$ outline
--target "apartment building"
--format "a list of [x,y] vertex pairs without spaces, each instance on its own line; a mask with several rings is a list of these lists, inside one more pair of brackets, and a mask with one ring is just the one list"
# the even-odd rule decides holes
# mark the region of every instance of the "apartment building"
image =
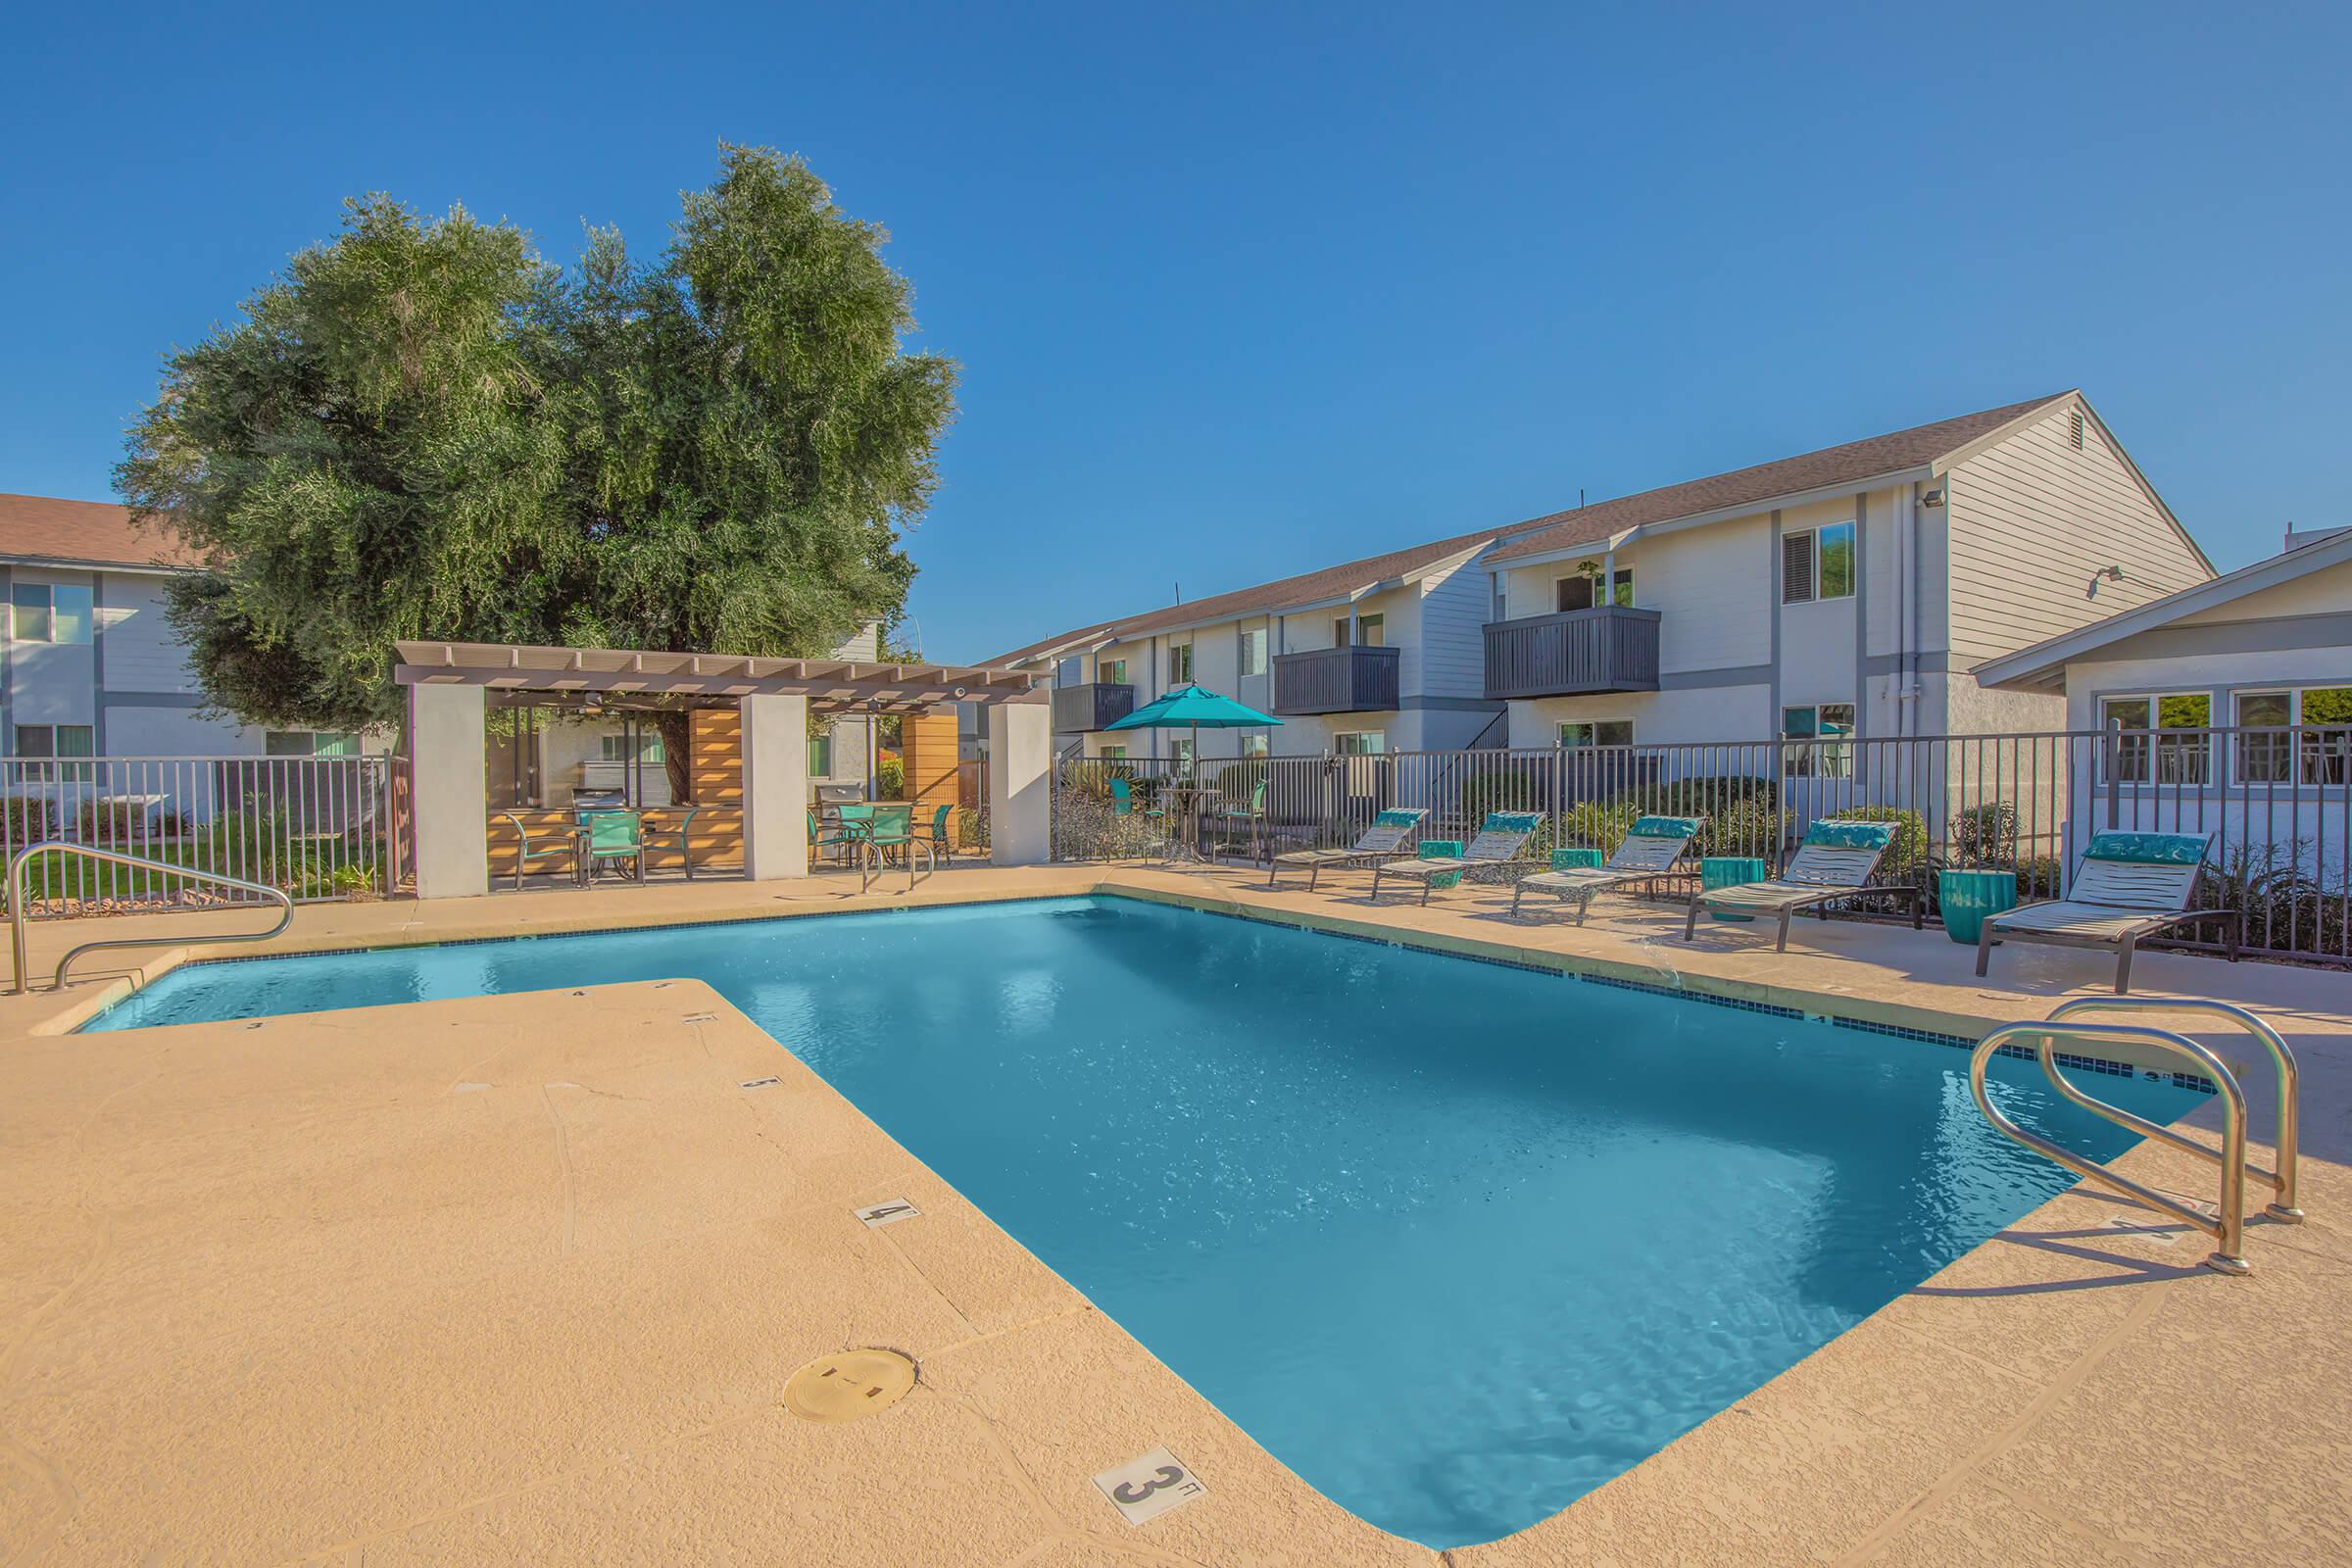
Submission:
[[2068,391],[1445,540],[1153,612],[1092,623],[1004,655],[996,662],[1054,668],[1057,743],[1092,755],[1181,756],[1189,737],[1105,731],[1107,723],[1189,678],[1285,718],[1281,729],[1201,737],[1210,756],[1630,744],[1851,735],[1881,737],[2059,727],[2063,701],[1978,683],[1975,664],[2211,579],[2212,566],[2080,391]]
[[1962,734],[2062,727],[2066,709],[2057,698],[1983,686],[1971,670],[1981,662],[2212,579],[2213,567],[2080,391],[2068,391],[1561,513],[1492,550],[1483,563],[1493,581],[1493,615],[1484,629],[1484,695],[1508,702],[1511,745],[1695,742],[1788,736]]
[[1159,731],[1108,732],[1106,725],[1167,691],[1194,681],[1284,719],[1278,728],[1202,732],[1200,749],[1207,756],[1368,754],[1498,743],[1506,706],[1481,691],[1481,636],[1492,590],[1479,564],[1512,529],[1490,528],[1118,619],[1090,624],[999,657],[992,664],[1054,669],[1054,725],[1058,747],[1080,746],[1088,756],[1185,757],[1191,736]]

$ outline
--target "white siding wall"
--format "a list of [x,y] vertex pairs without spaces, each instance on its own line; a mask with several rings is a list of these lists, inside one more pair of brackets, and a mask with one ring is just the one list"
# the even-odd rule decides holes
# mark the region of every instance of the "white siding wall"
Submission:
[[1414,646],[1407,648],[1400,672],[1404,694],[1479,699],[1483,694],[1483,626],[1491,614],[1491,575],[1471,561],[1425,576],[1419,584],[1419,627]]
[[[2092,419],[2085,417],[2082,449],[2071,446],[2069,411],[2065,406],[1957,466],[1949,476],[1951,648],[1963,666],[2028,646],[2208,579],[2212,574],[2168,520]],[[2100,581],[2097,574],[2113,564],[2125,568],[2123,582]]]
[[164,579],[108,574],[103,584],[103,605],[97,612],[98,634],[102,639],[106,688],[112,692],[189,694],[199,689],[185,651],[164,615]]
[[1768,738],[1777,726],[1766,684],[1688,690],[1534,700],[1511,703],[1510,744],[1515,747],[1544,747],[1554,744],[1560,722],[1607,719],[1631,719],[1637,745],[1758,740]]

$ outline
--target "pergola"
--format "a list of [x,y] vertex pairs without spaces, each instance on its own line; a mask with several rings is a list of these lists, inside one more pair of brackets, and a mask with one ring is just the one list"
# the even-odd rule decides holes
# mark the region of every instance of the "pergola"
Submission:
[[1050,857],[1051,711],[1039,672],[984,667],[453,642],[401,642],[394,680],[407,689],[417,894],[421,898],[471,896],[488,892],[486,713],[490,704],[622,707],[647,710],[732,707],[742,715],[744,875],[762,880],[807,875],[809,791],[805,741],[808,715],[848,711],[908,713],[965,701],[986,707],[992,853],[997,864],[1042,863]]

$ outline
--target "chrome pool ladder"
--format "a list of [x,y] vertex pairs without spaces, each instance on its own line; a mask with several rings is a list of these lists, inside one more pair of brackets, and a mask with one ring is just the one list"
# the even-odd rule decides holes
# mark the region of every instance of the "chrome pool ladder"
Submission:
[[[2299,1073],[2291,1049],[2270,1024],[2246,1009],[2222,1002],[2142,997],[2092,997],[2064,1003],[2044,1020],[2005,1024],[1981,1040],[1970,1060],[1971,1091],[1981,1111],[1998,1132],[2088,1180],[2115,1190],[2214,1238],[2217,1248],[2204,1263],[2222,1273],[2242,1276],[2252,1272],[2243,1255],[2244,1180],[2249,1171],[2270,1184],[2275,1195],[2265,1213],[2278,1222],[2296,1223],[2304,1217],[2296,1202]],[[2202,1209],[2121,1175],[2018,1126],[1992,1104],[1985,1090],[1988,1062],[2004,1047],[2025,1037],[2038,1038],[2037,1056],[2051,1085],[2068,1101],[2122,1127],[2218,1163],[2221,1175],[2218,1212],[2209,1218]],[[2082,1092],[2068,1078],[2055,1058],[2060,1041],[2139,1043],[2183,1057],[2215,1085],[2225,1114],[2219,1151]],[[2199,1013],[2231,1023],[2263,1044],[2272,1061],[2279,1100],[2275,1172],[2246,1162],[2246,1102],[2236,1076],[2213,1050],[2171,1030],[2119,1022],[2066,1023],[2087,1012],[2150,1012]]]
[[280,917],[272,927],[261,932],[203,933],[92,941],[71,948],[59,961],[52,985],[62,989],[71,966],[81,956],[98,950],[162,947],[172,948],[223,942],[264,941],[283,933],[293,918],[293,902],[282,889],[182,864],[135,857],[96,846],[63,841],[46,841],[29,846],[10,858],[6,880],[14,972],[11,995],[28,991],[27,921],[24,871],[29,861],[45,854],[74,857],[155,872],[165,878],[204,883],[259,895],[281,906]]

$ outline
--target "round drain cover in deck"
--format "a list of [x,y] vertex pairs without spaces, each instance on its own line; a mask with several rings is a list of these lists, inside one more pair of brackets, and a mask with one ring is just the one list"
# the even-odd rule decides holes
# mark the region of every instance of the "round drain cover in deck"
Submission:
[[909,1358],[896,1351],[869,1348],[853,1349],[808,1363],[787,1380],[783,1403],[792,1413],[813,1421],[831,1423],[848,1422],[889,1407],[912,1389],[916,1380],[916,1366]]

